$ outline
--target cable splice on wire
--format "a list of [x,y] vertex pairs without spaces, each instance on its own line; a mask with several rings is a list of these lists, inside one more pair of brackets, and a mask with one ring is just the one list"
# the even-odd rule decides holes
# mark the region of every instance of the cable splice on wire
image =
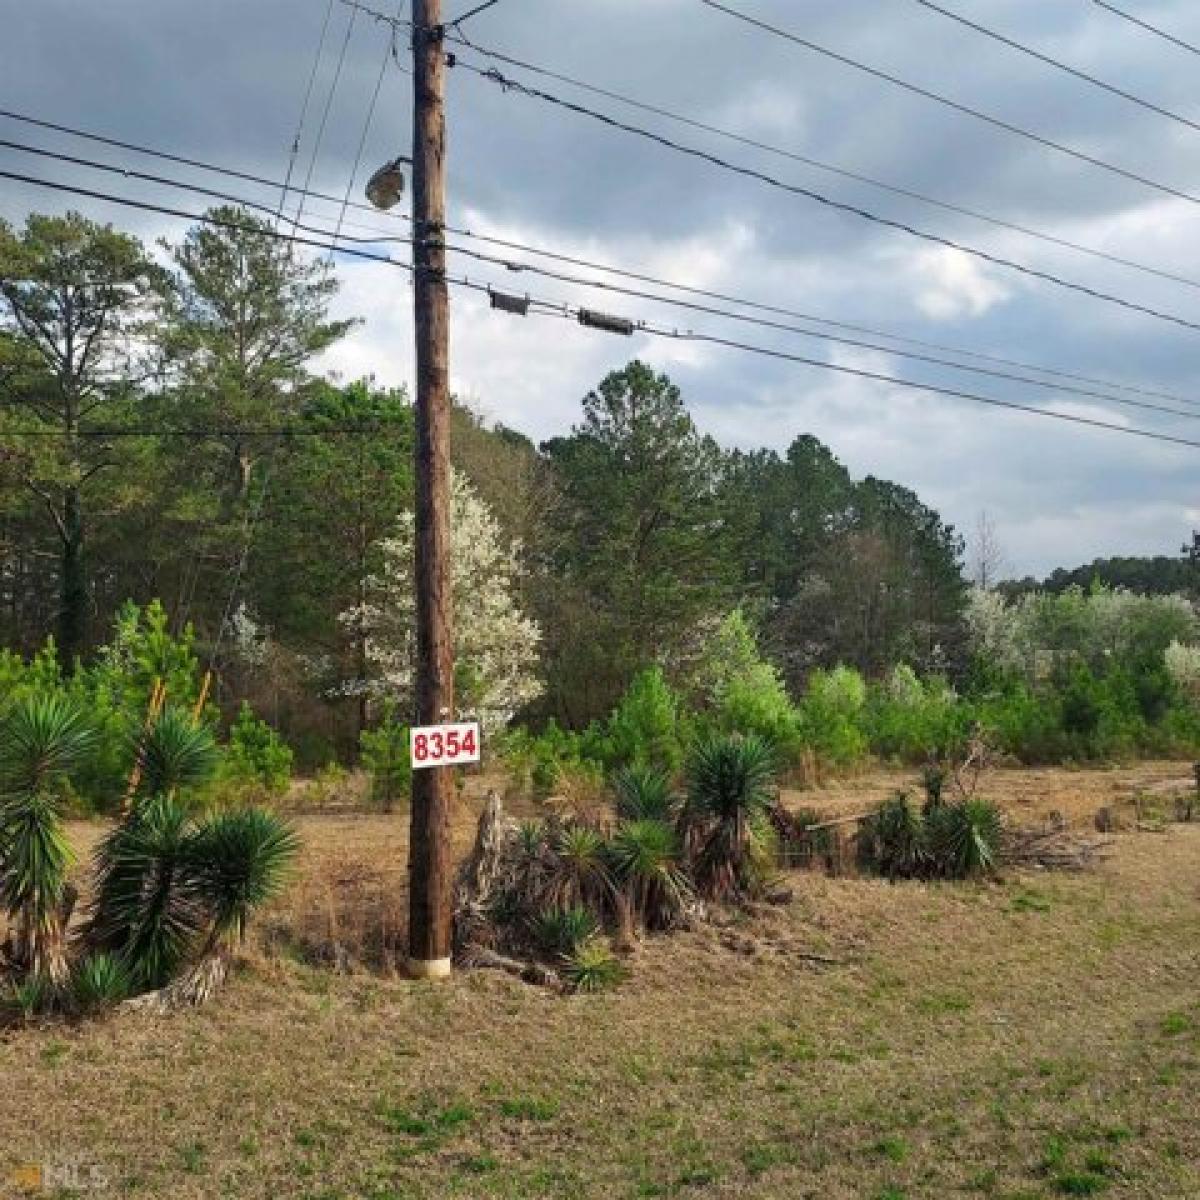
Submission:
[[[1023,383],[1034,387],[1192,419],[1200,419],[1200,413],[1113,395],[1090,388],[1037,379],[1007,371],[955,362],[944,358],[798,326],[596,280],[587,279],[443,242],[445,250],[515,272],[525,272],[574,285],[650,301],[845,346],[887,353],[897,357],[977,375]],[[204,195],[269,214],[268,207],[238,196],[192,185],[154,174],[139,172],[70,155],[0,139],[0,148],[8,148]],[[342,240],[359,245],[386,243],[412,244],[412,237],[397,235],[362,237],[347,235]],[[331,257],[341,234],[341,218],[332,235],[325,229],[300,222],[296,227],[316,236],[332,236]],[[673,286],[669,282],[641,276],[642,281],[662,286]],[[1180,398],[1179,403],[1200,403]]]
[[[855,323],[841,321],[660,278],[463,229],[448,227],[446,233],[657,286],[762,312],[784,316],[968,358],[1081,383],[1188,405],[1200,405],[1200,401],[1168,392],[1132,385],[891,333]],[[0,139],[1,147],[189,192],[269,214],[269,207],[239,195],[41,147]],[[973,371],[969,366],[925,355],[911,354],[892,346],[880,346],[775,322],[760,321],[754,323],[853,346],[859,346],[960,370]],[[603,284],[542,270],[534,265],[482,255],[457,246],[446,247],[453,253],[461,253],[514,270],[525,271],[585,286],[612,289]],[[1092,390],[985,370],[974,372],[1122,404],[1122,398]],[[379,236],[341,238],[353,244],[412,243],[411,237],[379,232]],[[618,289],[627,294],[703,311],[719,311],[677,302],[674,298]],[[296,227],[318,236],[329,236],[328,230],[299,222]],[[1187,416],[1193,415],[1155,405],[1134,405]],[[343,219],[340,213],[334,239],[339,237]],[[741,314],[724,314],[732,319],[746,320]]]
[[[635,321],[636,331],[649,336],[716,345],[930,394],[956,398],[1148,440],[1200,449],[1200,440],[1105,421],[1076,414],[1057,412],[1013,401],[858,368],[710,334],[674,329],[659,329],[644,321]],[[0,177],[148,211],[154,211],[216,226],[244,230],[245,226],[233,221],[126,198],[111,194],[0,170]],[[530,312],[578,321],[580,310],[565,303],[531,297]],[[328,250],[329,243],[267,229],[255,230],[259,235]],[[340,252],[411,271],[413,267],[390,258],[344,247]],[[487,295],[491,293],[488,285],[448,276],[446,283]],[[6,436],[65,436],[61,431],[9,431]],[[154,431],[140,436],[189,436],[186,431]],[[90,436],[137,436],[133,431],[112,431]],[[191,431],[190,436],[216,436],[213,430]],[[317,436],[329,431],[304,430],[304,435]],[[263,435],[284,435],[281,430],[263,431]],[[253,431],[238,431],[249,437]]]
[[899,231],[921,240],[955,250],[1044,282],[1195,331],[1200,332],[1198,322],[1091,287],[919,228],[904,221],[881,216],[861,206],[838,200],[806,187],[789,183],[758,169],[734,163],[709,151],[679,143],[664,135],[623,121],[599,111],[530,86],[506,76],[496,68],[484,68],[457,58],[454,65],[496,85],[506,92],[513,92],[557,106],[615,129],[653,142],[678,153],[705,161],[717,167],[884,227]]
[[[0,109],[0,117],[13,120],[96,143],[121,149],[205,171],[224,175],[257,185],[277,189],[281,186],[278,180],[201,160],[168,152],[46,120],[10,110]],[[1200,281],[1171,273],[1160,269],[1108,254],[1045,234],[1041,234],[991,218],[980,216],[981,219],[1058,244],[1140,271],[1195,288],[1200,288]],[[535,253],[551,253],[518,243],[507,243],[500,239],[489,238],[466,230],[448,227],[448,232],[505,245]],[[349,208],[367,213],[376,218],[387,217],[398,220],[403,219],[400,214],[379,212],[371,206],[360,202],[350,201]],[[344,198],[310,189],[308,193],[310,199],[317,199],[333,204],[343,204]],[[1084,381],[1104,384],[1124,390],[1140,391],[1144,390],[1092,378]],[[576,264],[603,270],[611,269],[599,264],[576,260]],[[566,82],[596,91],[603,91],[562,76]],[[1169,393],[1146,392],[1167,399],[1179,399]],[[640,103],[612,93],[614,98],[636,105]],[[393,19],[380,14],[377,19],[391,24]],[[1048,373],[1059,374],[1053,368],[1034,368]],[[488,50],[480,50],[490,57],[496,57],[496,52]],[[539,68],[530,67],[526,68],[544,74],[550,74]],[[946,348],[932,343],[917,343],[926,344],[936,349]],[[372,10],[366,9],[359,5],[360,9],[374,15]],[[970,355],[974,352],[952,350],[954,352],[960,352]],[[983,355],[972,355],[986,359],[993,356]],[[968,210],[956,210],[972,215]],[[688,118],[675,118],[687,122]],[[879,336],[893,336],[886,333]],[[897,339],[911,341],[915,339]],[[804,315],[790,313],[787,315]],[[707,127],[698,125],[702,129]],[[725,299],[729,297],[715,297]]]

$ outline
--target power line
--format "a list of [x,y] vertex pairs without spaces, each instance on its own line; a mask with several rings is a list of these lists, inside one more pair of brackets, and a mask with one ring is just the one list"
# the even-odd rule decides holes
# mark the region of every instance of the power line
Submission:
[[1055,368],[933,341],[905,336],[863,324],[836,320],[783,306],[766,303],[719,291],[692,286],[584,258],[554,252],[520,242],[447,226],[447,234],[467,237],[475,241],[609,274],[751,309],[878,337],[904,344],[1112,389],[1189,405],[1200,402],[1174,393],[1127,384],[1108,379]]
[[[758,311],[865,334],[904,344],[1086,384],[1182,404],[1196,404],[1195,400],[1171,392],[1149,388],[937,342],[905,336],[858,323],[840,321],[778,305],[770,304],[723,292],[691,286],[585,258],[563,254],[517,241],[483,234],[448,225],[446,233],[580,267]],[[148,182],[187,190],[208,197],[268,213],[266,206],[234,194],[73,155],[0,139],[0,146]],[[279,182],[190,158],[186,163],[213,172],[277,188]],[[55,130],[110,145],[114,140],[56,125]],[[118,145],[151,156],[174,160],[178,157],[128,143]],[[343,221],[339,215],[339,223],[381,234],[377,227]],[[362,242],[388,240],[410,243],[410,237],[353,239]],[[312,196],[337,203],[336,198],[311,192]],[[325,236],[327,231],[296,225]],[[21,118],[40,126],[48,123],[28,118]]]
[[313,89],[323,54],[326,37],[333,10],[334,0],[328,0],[316,52],[303,96],[299,119],[291,147],[285,181],[281,192],[277,220],[282,215],[299,151],[301,138]]
[[[269,206],[233,193],[173,179],[169,177],[98,161],[79,156],[16,142],[6,139],[0,139],[0,147],[128,178],[185,191],[270,215],[273,211]],[[316,230],[302,222],[292,221],[293,229],[302,229],[328,236],[326,230]]]
[[900,220],[881,216],[861,206],[838,200],[809,188],[787,182],[758,169],[734,163],[711,152],[683,144],[656,132],[625,122],[599,111],[519,82],[493,68],[486,69],[456,57],[454,64],[506,90],[543,101],[662,146],[678,153],[705,161],[720,168],[881,226],[903,232],[920,240],[959,251],[994,265],[1005,267],[1024,275],[1195,331],[1200,331],[1200,323],[1091,287],[941,235],[935,234]]
[[1105,0],[1092,0],[1100,7],[1158,37],[1176,45],[1194,54],[1200,55],[1200,48],[1128,12]]
[[[447,41],[472,49],[488,58],[580,89],[701,131],[838,177],[847,179],[896,195],[1097,259],[1194,288],[1200,287],[1200,281],[1162,268],[1152,266],[962,205],[940,199],[901,185],[890,183],[737,133],[581,79],[475,43],[460,32],[458,36],[447,30]],[[341,0],[384,23],[391,22],[391,18],[354,0]]]
[[[1173,435],[1040,408],[934,384],[919,382],[861,368],[852,367],[705,333],[655,327],[644,322],[629,320],[627,326],[648,336],[716,345],[926,393],[968,400],[1065,422],[1171,444],[1200,448],[1200,441]],[[149,211],[154,211],[221,227],[244,229],[239,223],[96,191],[1,170],[0,177]],[[528,311],[536,315],[551,315],[581,322],[585,311],[560,302],[538,298],[529,300]],[[254,231],[260,235],[327,250],[330,244],[294,234],[284,234],[268,228]],[[391,258],[343,247],[342,253],[391,265],[412,272],[411,266]],[[446,277],[449,284],[489,295],[493,292],[489,286],[464,278]],[[46,431],[45,436],[62,436],[61,431]],[[251,431],[228,431],[249,437]],[[215,436],[210,431],[202,436]],[[355,433],[366,431],[356,427]]]
[[448,23],[454,27],[459,27],[465,22],[489,9],[498,3],[500,0],[485,0],[485,2],[479,4],[458,18]]
[[904,90],[981,121],[1004,131],[1151,189],[1200,205],[1200,197],[1101,159],[936,92],[827,48],[781,27],[743,12],[717,0],[698,0],[704,5],[765,32],[788,41]]
[[[926,353],[910,351],[716,307],[546,269],[530,263],[489,255],[466,247],[446,244],[446,250],[510,271],[526,272],[557,281],[650,301],[765,328],[852,347],[886,353],[906,359],[988,377],[1018,382],[1045,389],[1192,419],[1200,419],[1200,413],[1118,396],[1070,384],[1032,378],[1011,372],[956,362]],[[195,192],[270,214],[268,207],[232,194],[199,187],[165,177],[0,139],[0,146],[148,182]],[[412,244],[412,237],[383,234],[368,238],[350,236],[347,240],[356,244],[394,243]],[[619,270],[614,273],[661,287],[682,288],[670,282]],[[318,236],[330,237],[329,230],[298,222],[295,227]],[[722,299],[721,295],[699,289],[683,288],[709,298]],[[813,321],[807,314],[789,314],[787,310],[773,310],[771,306],[756,306]],[[341,218],[332,236],[331,256],[341,230]],[[1035,371],[1040,369],[1006,361],[1005,365]],[[1178,403],[1195,404],[1200,402],[1178,397]],[[726,301],[746,305],[734,296]],[[864,330],[886,339],[890,335]],[[602,266],[598,269],[614,272],[614,268]],[[567,260],[587,265],[585,260]]]
[[1163,117],[1200,132],[1200,123],[1062,62],[1016,40],[980,24],[959,13],[943,7],[932,0],[914,0],[920,5],[976,32],[1089,84]]
[[466,248],[447,244],[446,250],[518,272],[529,272],[556,281],[650,301],[768,329],[790,333],[839,345],[885,353],[930,365],[935,365],[992,378],[1024,383],[1039,388],[1086,397],[1195,420],[1200,419],[1200,412],[1168,407],[1159,404],[1122,397],[1060,383],[1034,379],[1001,370],[958,363],[932,355],[895,349],[884,345],[808,329],[792,324],[751,316],[712,306],[548,270],[530,264],[513,262]]
[[[162,150],[65,125],[11,110],[0,109],[0,116],[9,119],[105,145],[157,158],[201,170],[225,175],[258,185],[274,189],[280,186],[278,181],[257,174],[219,165],[192,157],[180,155]],[[1006,362],[1010,365],[1024,365],[990,355],[980,354],[932,343],[922,343],[916,339],[902,338],[876,330],[871,330],[864,327],[865,331],[917,344],[992,361]],[[1083,381],[1108,386],[1138,394],[1156,395],[1161,398],[1179,401],[1179,397],[1170,393],[1141,388],[1087,376],[1075,375]],[[463,229],[448,227],[447,232],[473,238],[552,257],[553,253],[515,242],[506,242],[501,239],[491,238]],[[337,205],[343,204],[343,198],[309,189],[309,197]],[[367,212],[377,218],[380,214],[369,205],[351,201],[349,208]],[[576,264],[602,270],[613,270],[605,265],[581,260],[574,260]],[[1072,373],[1058,371],[1052,368],[1032,367],[1044,373],[1071,377]],[[1090,294],[1091,290],[1064,280],[1060,285],[1071,288],[1078,288]],[[819,321],[825,319],[783,310],[786,314]],[[1126,264],[1157,274],[1161,274],[1155,269],[1128,262]],[[1197,281],[1176,277],[1176,281],[1197,287]],[[685,290],[692,290],[666,281],[660,281],[670,286]],[[595,114],[599,120],[615,124],[610,118]],[[751,307],[759,307],[754,302],[736,300]],[[701,154],[702,152],[677,147],[683,152]],[[967,252],[972,252],[954,242],[950,244]],[[377,18],[388,22],[392,19],[379,14]],[[397,219],[403,219],[397,214],[382,214]],[[729,300],[734,298],[718,295],[714,298]],[[1163,318],[1174,322],[1175,318],[1163,314]],[[731,170],[742,171],[742,168],[730,166]],[[790,185],[778,184],[790,190]],[[1008,260],[998,260],[1006,265]],[[916,232],[914,236],[926,236]],[[645,136],[654,137],[658,135],[646,134]],[[1123,303],[1115,297],[1114,302]],[[480,68],[471,68],[478,73]],[[1014,269],[1023,269],[1019,264]],[[826,322],[837,325],[841,322]],[[638,132],[634,126],[631,131]],[[981,256],[986,252],[978,251]],[[368,8],[362,11],[372,12]],[[931,239],[936,235],[928,235]],[[675,148],[673,143],[667,143]]]
[[332,105],[337,92],[349,44],[358,12],[351,10],[329,92],[326,98],[309,162],[304,185],[295,218],[292,223],[294,228],[302,216]]
[[712,344],[829,370],[844,374],[954,398],[966,399],[992,406],[1039,415],[1083,426],[1123,433],[1147,439],[1200,448],[1200,441],[1106,422],[1073,414],[1055,412],[1015,402],[931,384],[916,383],[883,373],[826,362],[787,352],[748,344],[714,335],[691,332],[684,333],[645,329],[652,336],[667,337],[683,341]]
[[[385,50],[363,125],[351,171],[339,213],[337,224],[332,242],[336,245],[343,224],[371,125],[377,105],[388,63],[395,51],[395,33],[393,29]],[[404,0],[399,0],[395,17],[399,19],[404,6]]]

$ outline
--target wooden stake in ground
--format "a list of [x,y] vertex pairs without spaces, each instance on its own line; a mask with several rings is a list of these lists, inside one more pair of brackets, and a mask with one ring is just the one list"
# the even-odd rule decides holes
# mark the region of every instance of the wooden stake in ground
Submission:
[[[445,272],[445,172],[444,57],[441,0],[413,0],[414,125],[413,130],[413,199],[416,372],[415,513],[415,562],[417,633],[417,724],[432,725],[454,719],[452,619],[449,568],[449,444],[448,299]],[[438,767],[413,771],[410,851],[409,974],[421,978],[441,978],[451,973],[452,875],[449,842],[449,812],[453,784],[451,768]]]

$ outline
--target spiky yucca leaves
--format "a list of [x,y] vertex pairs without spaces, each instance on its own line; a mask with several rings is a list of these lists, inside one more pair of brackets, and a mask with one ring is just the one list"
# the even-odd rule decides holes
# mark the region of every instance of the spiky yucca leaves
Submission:
[[608,866],[605,837],[597,828],[577,821],[564,823],[551,833],[543,900],[545,906],[563,908],[581,904],[600,918],[612,902],[617,891]]
[[665,821],[671,819],[673,803],[670,780],[664,772],[650,766],[632,766],[621,769],[613,775],[612,784],[616,799],[617,816],[626,821],[649,820]]
[[189,851],[190,865],[197,878],[202,900],[210,919],[214,938],[232,946],[243,941],[249,916],[282,889],[299,848],[299,839],[294,829],[275,814],[264,809],[248,808],[240,811],[219,814],[209,819],[195,831]]
[[899,792],[881,803],[859,832],[859,860],[862,865],[891,879],[910,878],[921,874],[927,864],[926,831],[919,813],[914,811],[907,793]]
[[299,847],[299,837],[288,823],[264,809],[251,808],[213,816],[192,833],[186,851],[188,872],[195,886],[208,929],[198,959],[168,990],[162,999],[162,1007],[204,1003],[225,980],[232,951],[243,940],[250,915],[282,889]]
[[212,778],[218,764],[218,750],[212,733],[206,726],[197,723],[188,711],[168,705],[139,742],[136,750],[141,768],[140,794],[148,796],[172,795],[182,789],[203,785]]
[[119,955],[137,988],[162,987],[185,959],[205,924],[204,898],[194,869],[192,837],[187,812],[176,799],[163,795],[139,801],[124,822],[99,844],[95,860],[95,896],[85,937],[91,948]]
[[598,923],[592,913],[582,906],[577,905],[562,909],[548,909],[539,914],[532,923],[532,932],[537,945],[544,953],[555,956],[568,956],[574,953],[579,946],[593,938],[599,931]]
[[124,963],[117,957],[103,952],[86,957],[76,965],[72,978],[72,993],[77,1009],[85,1013],[93,1013],[112,1007],[127,997],[132,989],[132,982]]
[[67,889],[67,873],[74,857],[66,838],[57,801],[43,792],[6,800],[0,808],[0,845],[4,859],[0,867],[0,897],[17,930],[16,959],[21,967],[58,989],[69,978],[63,910]]
[[57,989],[68,980],[64,909],[72,855],[63,830],[58,792],[71,772],[78,767],[95,744],[95,736],[77,705],[62,696],[33,696],[17,702],[0,727],[0,902],[17,926],[17,958],[24,967]]
[[961,879],[992,870],[997,862],[1001,832],[1001,819],[998,809],[989,801],[972,798],[949,804],[940,805],[926,816],[926,832],[930,857],[937,872],[948,878]]
[[5,796],[26,795],[51,791],[77,769],[96,744],[96,736],[81,708],[73,701],[62,695],[33,695],[17,702],[0,725],[0,790]]
[[15,1014],[28,1022],[51,1007],[56,997],[55,992],[45,977],[37,974],[32,974],[14,982],[0,995],[0,1011]]
[[600,992],[616,985],[625,977],[626,970],[603,939],[594,937],[579,945],[563,959],[563,973],[568,984],[575,992],[590,993]]
[[773,800],[774,761],[770,746],[760,737],[719,736],[700,743],[693,752],[687,769],[688,787],[686,803],[681,820],[687,848],[691,853],[694,877],[702,893],[715,900],[729,900],[754,892],[764,883],[772,863],[775,840],[768,813]]
[[692,896],[692,888],[682,864],[681,840],[676,830],[662,819],[641,819],[624,822],[618,829],[611,842],[610,853],[615,875],[623,889],[631,911],[649,929],[667,929],[678,922]]

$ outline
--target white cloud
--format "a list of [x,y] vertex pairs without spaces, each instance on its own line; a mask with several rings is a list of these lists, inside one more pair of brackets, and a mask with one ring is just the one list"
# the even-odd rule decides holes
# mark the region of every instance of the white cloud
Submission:
[[1012,296],[1012,290],[977,259],[953,248],[940,247],[919,252],[912,260],[909,270],[914,284],[916,304],[925,315],[936,321],[951,321],[966,317],[979,318]]

